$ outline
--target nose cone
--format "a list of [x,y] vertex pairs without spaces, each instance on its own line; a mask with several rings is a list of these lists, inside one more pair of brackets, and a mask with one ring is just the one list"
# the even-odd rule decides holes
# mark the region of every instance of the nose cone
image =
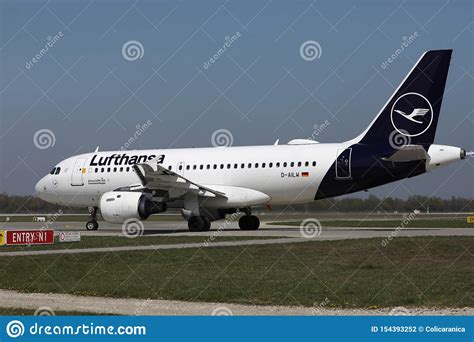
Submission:
[[35,191],[38,197],[43,199],[44,193],[45,193],[47,189],[45,183],[45,179],[43,178],[37,182],[35,186]]

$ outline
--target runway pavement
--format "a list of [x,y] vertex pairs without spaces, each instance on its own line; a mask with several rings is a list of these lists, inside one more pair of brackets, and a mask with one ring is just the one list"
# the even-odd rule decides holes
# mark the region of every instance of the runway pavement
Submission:
[[268,239],[250,240],[214,242],[205,244],[204,242],[190,243],[168,244],[155,245],[133,246],[104,247],[92,248],[74,248],[68,249],[25,251],[0,252],[0,257],[5,256],[22,256],[62,254],[80,254],[89,253],[112,252],[140,251],[149,250],[185,249],[194,248],[209,248],[235,246],[263,245],[268,244],[297,243],[310,241],[309,239],[303,238],[275,238],[273,239]]
[[[207,232],[189,232],[186,221],[143,221],[144,229],[142,232],[143,236],[211,236],[217,234],[220,236],[246,236],[251,237],[255,236],[288,237],[300,238],[305,236],[298,226],[271,225],[263,222],[258,230],[254,231],[243,231],[238,228],[238,222],[233,222],[217,221],[212,223],[211,230]],[[407,228],[396,230],[396,227],[391,228],[383,227],[359,227],[355,228],[337,227],[324,227],[323,224],[317,237],[320,240],[335,240],[365,238],[381,237],[383,238],[394,232],[400,237],[405,236],[474,236],[474,226],[471,228]],[[54,222],[46,227],[59,231],[81,231],[82,236],[123,236],[122,224],[113,224],[101,221],[98,231],[85,231],[85,222]],[[38,229],[45,226],[45,223],[31,222],[1,222],[0,229],[10,229],[14,230],[21,229]]]
[[[140,233],[144,236],[202,236],[203,238],[215,236],[223,237],[230,236],[248,237],[248,240],[230,241],[216,241],[206,245],[202,242],[132,246],[63,249],[2,252],[0,248],[0,256],[10,256],[60,254],[76,254],[106,252],[118,252],[148,250],[181,249],[186,248],[206,248],[288,243],[297,243],[311,241],[338,240],[368,238],[377,238],[386,239],[390,236],[396,237],[435,236],[474,236],[474,228],[407,228],[399,230],[395,228],[366,228],[362,227],[352,228],[322,228],[316,231],[303,231],[297,226],[270,225],[263,222],[260,229],[256,231],[243,231],[238,228],[237,222],[214,222],[209,232],[189,232],[185,221],[152,221],[144,223],[144,230]],[[85,236],[123,236],[122,226],[101,222],[101,227],[96,231],[87,231],[83,228],[84,222],[55,222],[48,227],[60,231],[80,231]],[[15,230],[30,229],[36,229],[44,227],[44,223],[22,222],[2,224],[1,229],[11,229]],[[269,239],[252,239],[252,237],[269,237]]]

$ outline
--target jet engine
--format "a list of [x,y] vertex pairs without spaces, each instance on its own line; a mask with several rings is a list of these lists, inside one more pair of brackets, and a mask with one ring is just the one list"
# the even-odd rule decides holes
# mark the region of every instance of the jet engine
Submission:
[[152,199],[146,195],[140,192],[111,191],[103,194],[100,201],[100,209],[104,220],[113,223],[122,223],[128,219],[133,218],[141,220],[147,219],[150,215],[166,211],[167,207],[166,203],[156,202],[152,201]]

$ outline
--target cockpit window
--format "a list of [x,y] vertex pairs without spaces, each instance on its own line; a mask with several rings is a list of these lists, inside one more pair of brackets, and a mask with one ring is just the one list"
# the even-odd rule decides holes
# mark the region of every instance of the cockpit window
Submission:
[[51,170],[50,174],[53,175],[58,175],[60,173],[61,169],[60,167],[55,167]]

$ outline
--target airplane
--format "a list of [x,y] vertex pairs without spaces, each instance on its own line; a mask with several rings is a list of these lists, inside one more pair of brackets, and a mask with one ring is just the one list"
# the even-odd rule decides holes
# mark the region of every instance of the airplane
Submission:
[[[85,226],[87,230],[98,230],[97,215],[99,209],[104,220],[111,223],[122,223],[132,220],[145,220],[151,215],[164,212],[169,208],[179,208],[190,230],[194,232],[210,230],[211,222],[223,219],[229,214],[242,214],[238,223],[241,230],[257,230],[260,225],[259,217],[252,215],[251,207],[308,203],[318,200],[360,191],[423,174],[466,158],[466,151],[459,147],[433,144],[450,63],[452,50],[430,50],[422,55],[365,131],[352,140],[339,143],[319,143],[310,139],[296,139],[284,144],[264,146],[195,148],[94,152],[74,156],[60,162],[36,184],[35,191],[42,200],[61,205],[89,208],[91,217]],[[409,117],[400,113],[412,113]]]

